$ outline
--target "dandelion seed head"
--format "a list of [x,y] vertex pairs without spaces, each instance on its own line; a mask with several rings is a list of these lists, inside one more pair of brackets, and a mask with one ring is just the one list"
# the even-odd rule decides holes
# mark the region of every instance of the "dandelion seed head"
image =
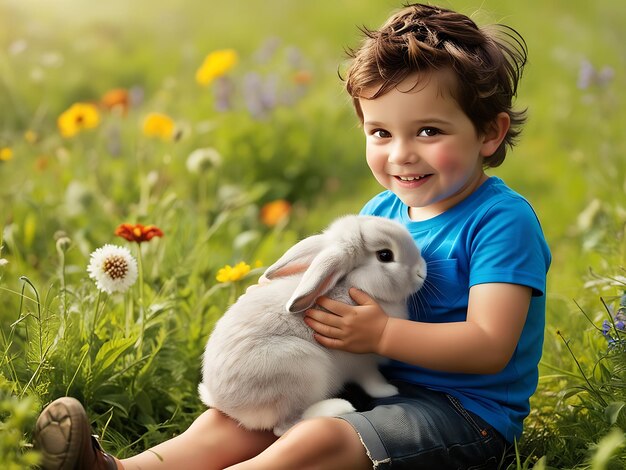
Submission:
[[188,157],[186,162],[186,166],[189,172],[194,173],[203,173],[211,169],[220,165],[222,161],[222,158],[218,151],[213,148],[200,148],[193,151]]

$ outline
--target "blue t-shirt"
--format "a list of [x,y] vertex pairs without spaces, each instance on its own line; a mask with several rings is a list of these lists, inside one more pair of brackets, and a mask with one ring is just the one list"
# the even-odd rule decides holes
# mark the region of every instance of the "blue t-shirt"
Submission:
[[530,204],[521,196],[510,189],[498,177],[490,177],[471,195],[442,214],[425,221],[412,221],[408,214],[408,207],[389,191],[381,193],[366,204],[360,213],[389,218],[400,222],[408,228],[427,263],[427,277],[424,287],[409,300],[410,319],[433,323],[466,321],[469,291],[472,285],[487,283],[508,283],[529,286],[533,291],[527,318],[518,344],[509,363],[501,372],[494,374],[470,374],[442,372],[392,361],[383,368],[387,377],[403,380],[447,393],[458,398],[465,408],[479,415],[510,441],[521,436],[523,419],[529,414],[529,399],[536,389],[538,378],[538,364],[542,351],[545,317],[546,274],[552,259],[538,220]]

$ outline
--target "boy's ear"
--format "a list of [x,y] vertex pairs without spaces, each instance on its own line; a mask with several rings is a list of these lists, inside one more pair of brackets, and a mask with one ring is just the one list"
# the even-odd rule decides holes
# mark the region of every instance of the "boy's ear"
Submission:
[[496,117],[489,128],[483,136],[483,141],[480,153],[482,157],[489,157],[495,153],[500,146],[508,131],[510,126],[510,117],[506,112],[501,112]]

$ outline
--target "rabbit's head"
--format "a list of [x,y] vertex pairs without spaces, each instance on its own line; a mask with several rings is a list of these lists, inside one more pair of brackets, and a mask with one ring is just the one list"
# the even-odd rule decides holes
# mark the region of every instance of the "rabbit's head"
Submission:
[[336,220],[321,234],[306,238],[291,248],[273,265],[266,271],[265,276],[270,279],[304,272],[300,283],[287,303],[287,309],[292,312],[302,311],[312,306],[318,297],[328,292],[339,282],[351,287],[357,287],[379,301],[396,302],[403,302],[413,293],[420,289],[426,277],[426,264],[409,232],[399,223],[380,217],[350,215]]

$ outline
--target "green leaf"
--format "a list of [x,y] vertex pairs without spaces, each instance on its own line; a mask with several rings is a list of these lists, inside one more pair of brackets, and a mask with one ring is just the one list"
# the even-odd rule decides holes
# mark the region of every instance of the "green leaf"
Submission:
[[563,393],[563,399],[565,400],[577,395],[584,391],[580,388],[573,388],[568,390]]
[[620,413],[626,404],[625,402],[621,401],[617,402],[612,402],[606,407],[604,412],[608,422],[612,425],[616,423]]
[[101,374],[113,365],[118,358],[134,345],[135,341],[133,338],[118,338],[105,342],[99,350],[94,361],[95,373],[97,375]]
[[623,431],[618,428],[614,428],[598,442],[591,460],[591,470],[602,470],[606,469],[613,456],[620,447],[622,447],[626,438]]

